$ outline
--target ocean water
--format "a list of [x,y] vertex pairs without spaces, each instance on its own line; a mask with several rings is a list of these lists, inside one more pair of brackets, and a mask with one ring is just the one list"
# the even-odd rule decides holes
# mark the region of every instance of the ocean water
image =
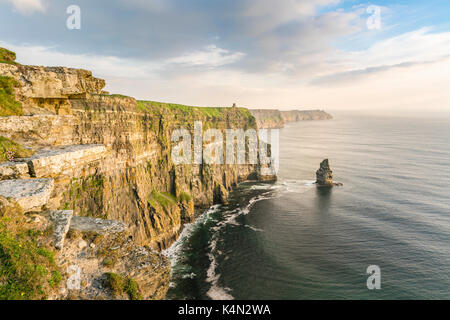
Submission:
[[[450,299],[450,119],[391,118],[338,115],[334,120],[292,123],[280,131],[280,162],[279,181],[274,184],[242,184],[232,195],[229,205],[212,207],[185,229],[179,241],[164,253],[170,257],[174,268],[168,299]],[[328,157],[336,180],[345,186],[331,189],[317,189],[313,184],[319,163]],[[366,269],[369,265],[378,265],[381,271],[381,290],[368,290]]]

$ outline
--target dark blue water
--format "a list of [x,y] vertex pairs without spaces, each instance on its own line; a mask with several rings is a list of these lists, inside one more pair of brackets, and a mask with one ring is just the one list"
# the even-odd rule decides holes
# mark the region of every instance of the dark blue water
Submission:
[[[212,208],[186,229],[180,241],[166,253],[172,258],[174,267],[173,282],[167,298],[175,299],[431,299],[450,299],[450,119],[416,119],[377,117],[338,117],[331,121],[301,122],[290,124],[280,132],[280,180],[275,184],[244,184],[234,191],[230,205]],[[319,162],[328,157],[337,181],[344,183],[344,187],[319,190],[312,185]],[[366,269],[370,265],[378,265],[381,270],[381,290],[368,290]]]

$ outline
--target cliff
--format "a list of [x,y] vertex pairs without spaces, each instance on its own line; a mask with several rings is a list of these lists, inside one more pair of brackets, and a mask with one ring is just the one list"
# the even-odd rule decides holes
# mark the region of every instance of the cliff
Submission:
[[[32,241],[58,248],[55,259],[62,275],[62,284],[47,294],[47,298],[113,298],[140,297],[161,300],[167,291],[170,279],[170,264],[159,252],[172,244],[177,238],[185,223],[192,221],[199,209],[227,201],[228,192],[240,182],[251,179],[274,180],[275,176],[261,177],[259,164],[226,165],[222,164],[174,164],[171,158],[171,133],[181,127],[194,133],[194,121],[202,121],[204,130],[214,128],[223,133],[228,129],[257,129],[255,119],[246,108],[203,108],[136,100],[130,97],[108,94],[102,91],[105,81],[93,77],[90,71],[58,67],[39,67],[0,62],[0,77],[6,84],[0,90],[4,99],[0,101],[0,136],[22,150],[29,151],[28,158],[21,159],[19,154],[9,152],[9,158],[0,163],[0,195],[6,199],[3,208],[18,207],[17,215],[31,211],[40,222],[31,229],[52,234],[51,241],[43,236]],[[83,270],[81,288],[74,290],[65,290],[64,285],[71,276],[69,271],[75,265]],[[120,224],[124,227],[110,229],[106,226]]]
[[299,110],[285,111],[266,109],[250,109],[251,114],[256,118],[258,128],[283,128],[286,123],[292,122],[314,120],[327,120],[332,119],[332,116],[324,111],[320,110]]

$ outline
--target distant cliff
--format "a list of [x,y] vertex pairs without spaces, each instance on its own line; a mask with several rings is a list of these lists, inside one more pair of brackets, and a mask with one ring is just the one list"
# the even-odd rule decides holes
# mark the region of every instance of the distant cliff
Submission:
[[283,111],[272,109],[251,109],[250,112],[255,118],[257,122],[258,128],[283,128],[286,123],[292,122],[312,120],[327,120],[332,119],[332,116],[324,111],[320,110],[301,110]]

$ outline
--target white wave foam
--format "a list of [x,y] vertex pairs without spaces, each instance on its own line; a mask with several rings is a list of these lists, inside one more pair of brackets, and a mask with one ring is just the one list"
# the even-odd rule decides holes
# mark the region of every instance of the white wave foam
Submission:
[[[314,181],[296,180],[286,180],[273,184],[261,184],[252,186],[250,189],[255,190],[266,190],[268,191],[250,199],[248,203],[245,207],[227,211],[223,213],[224,220],[219,222],[210,229],[214,232],[209,243],[209,251],[208,255],[210,262],[207,272],[207,276],[206,281],[212,285],[206,295],[214,300],[233,300],[234,298],[231,294],[231,289],[219,286],[220,274],[216,274],[217,262],[216,257],[220,256],[222,252],[216,248],[219,240],[219,231],[226,226],[231,225],[239,226],[240,224],[235,220],[241,215],[247,215],[255,203],[279,197],[284,192],[296,192],[300,193],[309,190],[313,185]],[[209,221],[210,215],[219,209],[221,205],[214,205],[206,211],[192,223],[185,226],[177,241],[169,248],[162,252],[171,261],[172,265],[176,264],[182,255],[182,251],[186,240],[200,224],[204,224]],[[248,225],[243,226],[258,232],[263,232],[264,230]],[[182,276],[184,278],[192,278],[196,276],[194,273],[188,273]]]
[[181,277],[184,279],[192,279],[196,277],[196,274],[195,273],[192,273],[184,275]]
[[228,288],[222,288],[213,285],[208,291],[207,294],[207,296],[214,300],[234,300],[234,297],[230,295],[227,291],[228,290],[232,290]]
[[171,262],[172,266],[178,261],[180,256],[182,252],[183,246],[185,242],[189,237],[198,225],[206,223],[210,215],[215,212],[219,209],[220,205],[214,205],[207,210],[201,215],[192,223],[185,225],[177,241],[173,243],[170,247],[163,251],[162,250],[162,254],[168,258]]
[[[228,288],[223,288],[218,285],[219,277],[220,279],[220,274],[216,274],[217,262],[215,257],[213,253],[209,253],[208,256],[210,260],[210,265],[207,271],[207,277],[206,281],[211,284],[211,286],[207,293],[207,296],[214,300],[234,300],[234,297],[230,293],[231,290]],[[211,251],[215,251],[217,240],[213,240],[210,245]]]
[[[206,281],[212,285],[207,293],[207,295],[214,300],[230,300],[234,299],[230,293],[232,289],[226,288],[221,288],[218,284],[221,275],[216,273],[217,263],[216,256],[220,256],[221,252],[217,248],[219,230],[228,225],[239,225],[236,220],[238,216],[248,214],[253,205],[258,202],[279,197],[281,192],[296,192],[298,193],[305,192],[313,186],[314,181],[296,180],[287,180],[274,184],[261,184],[252,186],[250,189],[255,190],[268,190],[268,191],[260,195],[251,198],[248,203],[244,208],[240,208],[233,210],[224,212],[225,219],[212,228],[214,232],[209,244],[210,253],[208,255],[210,263],[207,273],[207,277]],[[244,226],[258,232],[263,232],[263,230],[257,228],[249,225]]]
[[250,225],[244,225],[244,227],[246,227],[256,232],[264,232],[264,230],[260,229]]

